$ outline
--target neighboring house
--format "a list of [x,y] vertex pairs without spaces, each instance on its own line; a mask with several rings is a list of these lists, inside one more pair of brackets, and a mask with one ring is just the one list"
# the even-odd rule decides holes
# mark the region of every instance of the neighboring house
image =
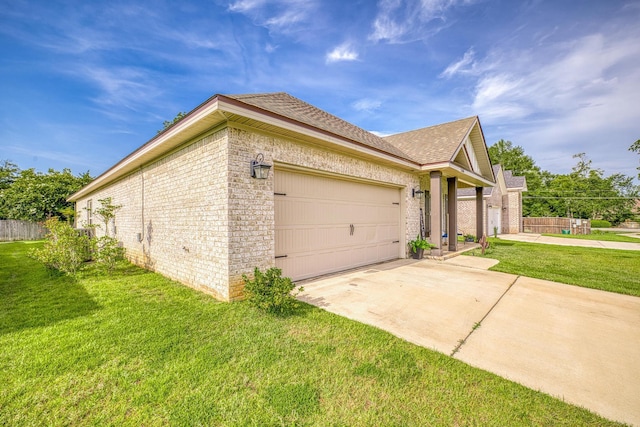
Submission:
[[[484,219],[483,232],[488,236],[494,235],[494,229],[497,234],[506,234],[523,232],[522,217],[522,192],[527,191],[526,180],[524,176],[513,176],[512,171],[502,169],[501,165],[494,165],[493,170],[496,180],[496,186],[484,188],[482,210]],[[458,194],[458,233],[476,235],[476,198],[474,189],[459,189]]]
[[[480,201],[483,187],[492,186],[495,181],[478,117],[382,138],[287,94],[275,93],[248,95],[214,95],[175,124],[153,138],[69,198],[75,202],[81,228],[84,209],[99,207],[98,200],[107,197],[122,207],[116,214],[114,228],[131,261],[225,300],[242,298],[243,274],[251,275],[255,267],[263,269],[275,266],[295,280],[408,256],[408,242],[421,232],[421,223],[436,245],[435,254],[456,249],[456,238],[443,247],[442,235],[457,229],[456,196],[457,188],[475,188]],[[251,171],[253,163],[272,166],[264,180]],[[483,224],[480,211],[476,225]]]

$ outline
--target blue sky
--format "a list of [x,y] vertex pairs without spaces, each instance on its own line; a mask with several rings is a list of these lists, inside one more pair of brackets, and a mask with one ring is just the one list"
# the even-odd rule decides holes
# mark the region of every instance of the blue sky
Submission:
[[230,94],[284,91],[370,131],[387,135],[479,114],[488,146],[503,138],[523,147],[544,170],[566,174],[575,163],[572,155],[583,151],[605,174],[620,173],[635,176],[639,157],[627,149],[640,135],[640,1],[512,0],[263,0],[141,1],[137,0],[47,1],[0,0],[0,160],[9,159],[24,169],[71,168],[75,174],[89,170],[96,176],[157,134],[164,120],[170,120],[180,111],[189,111],[215,93]]

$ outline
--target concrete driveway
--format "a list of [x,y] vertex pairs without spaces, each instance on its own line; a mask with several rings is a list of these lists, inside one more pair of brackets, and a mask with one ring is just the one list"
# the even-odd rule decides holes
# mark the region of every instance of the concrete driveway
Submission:
[[305,290],[300,299],[337,314],[384,329],[410,342],[445,353],[472,365],[594,411],[607,418],[640,426],[640,298],[582,288],[486,270],[496,261],[466,256],[460,256],[443,262],[430,260],[401,260],[303,283]]

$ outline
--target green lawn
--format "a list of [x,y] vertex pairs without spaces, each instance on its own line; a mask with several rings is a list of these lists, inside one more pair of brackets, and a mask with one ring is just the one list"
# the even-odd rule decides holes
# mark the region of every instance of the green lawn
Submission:
[[[496,259],[501,261],[490,270],[549,280],[575,285],[636,296],[640,296],[640,251],[618,250],[541,244],[507,241],[490,238],[491,245],[484,257]],[[480,250],[476,249],[467,254],[480,256]]]
[[90,268],[75,279],[48,276],[45,270],[25,255],[35,244],[7,243],[0,245],[0,425],[21,426],[60,425],[192,426],[201,425],[336,425],[353,426],[388,425],[617,425],[584,410],[466,365],[444,355],[411,344],[375,328],[351,321],[305,304],[297,315],[281,318],[266,315],[244,303],[219,303],[210,297],[154,274],[123,263],[111,277]]
[[606,241],[623,242],[640,243],[640,238],[623,235],[616,232],[593,232],[592,234],[582,235],[577,235],[571,234],[567,235],[563,234],[543,234],[543,236],[559,237],[573,239],[591,240]]

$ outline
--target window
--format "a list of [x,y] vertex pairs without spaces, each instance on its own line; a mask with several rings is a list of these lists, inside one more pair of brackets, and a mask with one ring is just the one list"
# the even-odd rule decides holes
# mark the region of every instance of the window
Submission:
[[89,199],[87,202],[86,207],[87,219],[86,221],[88,225],[92,225],[92,199]]

